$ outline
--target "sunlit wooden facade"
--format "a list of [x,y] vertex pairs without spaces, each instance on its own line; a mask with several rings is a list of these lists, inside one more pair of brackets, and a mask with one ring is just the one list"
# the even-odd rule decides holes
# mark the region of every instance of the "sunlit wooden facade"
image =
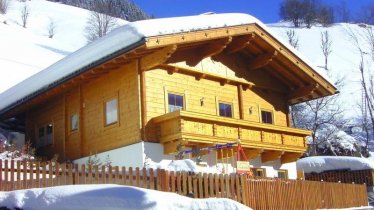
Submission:
[[26,127],[25,131],[27,140],[31,140],[41,155],[50,156],[57,153],[63,159],[75,159],[144,141],[162,143],[165,155],[175,153],[178,145],[194,148],[205,147],[220,143],[234,142],[240,139],[248,157],[253,158],[260,157],[263,162],[280,159],[283,164],[296,160],[306,149],[305,137],[310,135],[310,131],[292,128],[290,122],[289,105],[334,94],[336,90],[333,86],[285,46],[256,24],[245,25],[194,31],[151,37],[147,37],[144,44],[99,64],[64,83],[45,92],[8,111],[2,118],[17,117],[24,120]]

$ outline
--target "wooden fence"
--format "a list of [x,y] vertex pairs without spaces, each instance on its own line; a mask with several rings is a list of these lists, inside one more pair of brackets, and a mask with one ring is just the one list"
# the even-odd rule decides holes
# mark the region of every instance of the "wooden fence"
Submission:
[[28,162],[0,161],[0,169],[2,169],[2,173],[0,173],[0,190],[4,191],[65,185],[86,184],[115,184],[135,186],[144,188],[176,193],[194,198],[206,198],[210,197],[229,198],[242,203],[254,209],[305,209],[328,208],[338,208],[360,206],[366,206],[368,203],[367,194],[365,185],[317,182],[313,181],[270,179],[250,179],[243,175],[203,174],[196,174],[185,172],[172,172],[172,171],[119,167],[92,166],[65,164],[61,164],[53,162]]
[[316,181],[320,181],[322,180],[328,182],[335,182],[348,183],[365,184],[368,186],[374,186],[374,170],[360,170],[356,171],[331,171],[319,173],[305,173],[305,179],[307,180]]

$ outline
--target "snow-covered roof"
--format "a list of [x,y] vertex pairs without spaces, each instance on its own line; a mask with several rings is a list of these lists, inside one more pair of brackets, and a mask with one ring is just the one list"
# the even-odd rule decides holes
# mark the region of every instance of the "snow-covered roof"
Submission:
[[314,157],[309,157],[301,159],[296,162],[298,170],[302,170],[306,173],[310,173],[314,172],[319,173],[326,171],[339,170],[367,170],[374,169],[374,163],[372,159],[366,158],[353,157],[337,156],[316,156]]
[[[284,42],[268,29],[262,22],[250,15],[237,13],[229,14],[213,14],[182,17],[156,19],[146,20],[129,23],[113,31],[106,36],[86,46],[71,54],[47,68],[32,76],[7,90],[0,95],[0,114],[4,113],[21,103],[30,99],[51,88],[55,87],[89,69],[139,46],[145,43],[145,39],[149,37],[209,29],[243,25],[255,23],[279,41],[307,64],[312,67],[314,66],[292,47],[288,43]],[[317,72],[317,67],[313,69]]]

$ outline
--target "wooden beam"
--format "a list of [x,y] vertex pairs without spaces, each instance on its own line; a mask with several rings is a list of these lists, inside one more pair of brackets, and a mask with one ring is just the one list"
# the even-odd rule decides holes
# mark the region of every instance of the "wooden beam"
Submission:
[[196,66],[199,62],[205,58],[213,56],[222,52],[230,42],[231,42],[232,38],[231,36],[224,38],[213,42],[205,46],[197,48],[190,58],[186,60],[186,64],[190,66]]
[[258,149],[248,148],[244,148],[244,151],[246,156],[249,160],[254,159],[258,156],[263,152],[263,149]]
[[170,141],[163,144],[164,152],[165,155],[175,153],[177,152],[178,145],[182,144],[183,145],[184,145],[182,141],[181,140],[177,140],[175,141]]
[[316,84],[311,84],[300,88],[290,93],[287,98],[289,100],[301,98],[305,97],[311,94],[314,90],[318,88],[318,84],[314,83]]
[[239,113],[240,119],[244,119],[244,110],[243,106],[244,108],[243,99],[243,87],[240,83],[239,85],[237,85],[238,96],[239,108]]
[[141,117],[141,139],[144,141],[148,140],[145,138],[147,137],[146,132],[147,113],[146,94],[146,86],[145,71],[142,71],[140,67],[140,60],[138,59],[136,63],[138,73],[139,77],[139,83],[140,99]]
[[231,54],[241,50],[247,47],[251,42],[255,36],[255,33],[250,33],[252,34],[242,36],[234,37],[231,43],[225,48],[224,53],[229,54]]
[[294,162],[299,159],[302,155],[301,153],[285,152],[281,157],[281,164],[289,163],[290,162]]
[[294,84],[283,75],[278,72],[278,71],[268,68],[267,67],[266,71],[273,76],[283,84],[289,89],[291,90],[295,89],[295,88]]
[[255,70],[261,68],[265,66],[271,62],[276,55],[277,57],[278,52],[275,50],[272,52],[266,53],[262,55],[258,56],[252,60],[250,61],[249,66],[249,70]]
[[172,45],[165,47],[155,52],[145,56],[141,58],[140,63],[140,69],[143,71],[150,69],[160,64],[162,64],[176,51],[177,47],[177,45]]
[[281,151],[266,151],[261,154],[261,159],[262,163],[263,163],[276,160],[279,159],[280,159],[281,155],[285,152]]

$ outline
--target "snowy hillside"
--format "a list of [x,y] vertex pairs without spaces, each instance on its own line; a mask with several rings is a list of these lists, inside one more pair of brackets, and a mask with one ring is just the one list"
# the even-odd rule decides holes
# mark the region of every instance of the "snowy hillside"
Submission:
[[[321,33],[327,31],[331,37],[332,43],[332,51],[329,60],[328,68],[329,68],[328,72],[331,77],[332,82],[336,81],[337,78],[343,78],[344,87],[339,89],[341,97],[344,101],[343,105],[346,111],[346,117],[353,117],[360,113],[357,110],[358,104],[361,100],[361,90],[359,68],[360,57],[358,52],[354,46],[347,32],[349,30],[359,33],[365,33],[366,29],[354,24],[335,24],[332,26],[327,28],[319,26],[314,26],[310,29],[306,28],[290,28],[288,24],[282,23],[268,25],[287,42],[287,36],[286,34],[287,30],[293,29],[295,32],[299,40],[299,51],[317,66],[320,67],[320,71],[324,76],[327,72],[324,68],[324,56],[321,49]],[[363,39],[359,41],[363,43]]]
[[[28,77],[45,68],[69,54],[84,46],[87,42],[84,35],[84,30],[89,13],[89,11],[75,7],[43,0],[35,0],[23,2],[13,0],[6,15],[0,15],[0,93],[8,88]],[[27,28],[23,28],[21,22],[21,10],[26,4],[30,12]],[[53,38],[48,38],[48,26],[52,21],[55,26],[55,34]],[[126,22],[119,20],[119,24]]]
[[[343,83],[339,89],[338,104],[342,107],[344,115],[349,124],[362,115],[359,106],[362,99],[359,66],[360,62],[360,55],[349,34],[351,30],[358,38],[359,43],[363,49],[367,50],[364,59],[369,60],[370,58],[370,52],[365,43],[365,35],[367,31],[367,28],[354,24],[338,23],[329,27],[315,26],[309,29],[305,27],[303,28],[296,28],[292,27],[287,23],[277,23],[268,25],[282,38],[286,41],[288,40],[287,31],[294,30],[299,42],[299,51],[317,66],[319,67],[319,72],[323,75],[328,74],[330,82],[335,82],[341,78]],[[328,64],[328,70],[324,70],[324,56],[321,47],[321,33],[325,32],[326,30],[331,37],[332,45],[332,51],[329,57]],[[345,138],[340,138],[342,142],[345,142],[347,148],[352,148],[353,144],[356,140],[350,136],[341,131],[342,132],[335,134]],[[363,139],[360,135],[355,134],[355,139]],[[369,63],[365,63],[367,69],[372,69],[374,66],[366,65]],[[374,150],[374,145],[372,141],[369,149]]]

